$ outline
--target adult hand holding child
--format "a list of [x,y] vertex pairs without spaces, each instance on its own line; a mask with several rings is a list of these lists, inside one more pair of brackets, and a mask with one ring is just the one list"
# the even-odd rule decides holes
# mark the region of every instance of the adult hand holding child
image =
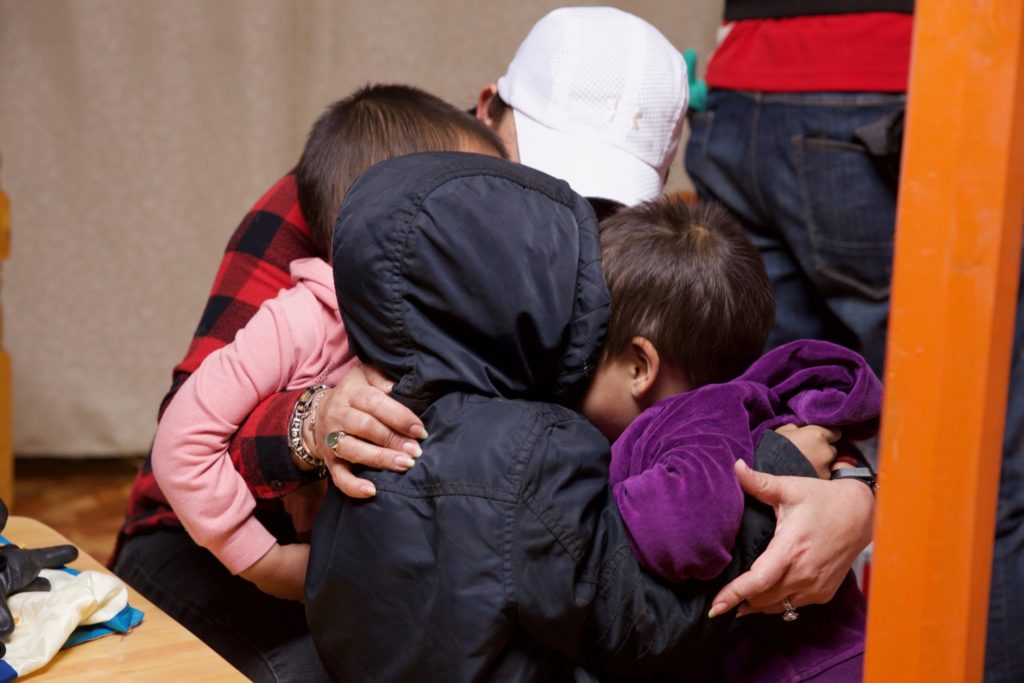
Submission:
[[[409,409],[388,396],[393,383],[371,365],[361,365],[349,371],[335,387],[326,390],[310,440],[315,446],[311,450],[324,462],[335,486],[352,498],[367,498],[376,494],[372,483],[353,474],[351,465],[356,464],[378,469],[404,471],[412,467],[421,450],[417,440],[427,436],[421,420]],[[334,446],[327,445],[329,435]]]
[[782,602],[787,596],[794,606],[826,603],[832,598],[856,557],[870,543],[874,509],[873,496],[869,488],[856,481],[826,481],[800,477],[776,476],[752,470],[741,462],[736,462],[736,474],[744,491],[774,509],[777,519],[775,535],[766,550],[753,564],[750,570],[725,586],[713,600],[712,615],[722,614],[740,605],[739,615],[759,612],[780,613],[784,611]]

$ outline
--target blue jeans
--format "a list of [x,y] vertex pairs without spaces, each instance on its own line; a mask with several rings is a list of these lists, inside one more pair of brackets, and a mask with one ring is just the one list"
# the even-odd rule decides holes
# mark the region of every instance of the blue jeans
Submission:
[[[860,351],[881,377],[888,319],[896,200],[895,183],[880,170],[880,159],[869,154],[853,132],[889,116],[906,102],[903,95],[880,93],[760,93],[712,89],[706,111],[690,115],[691,133],[686,151],[686,169],[703,199],[717,200],[734,212],[763,256],[778,302],[777,320],[769,341],[769,348],[799,338],[822,338]],[[1018,302],[992,579],[986,661],[986,683],[1024,681],[1024,514],[1024,309]]]
[[232,574],[208,551],[194,543],[183,529],[168,529],[127,539],[118,556],[114,569],[115,573],[211,647],[251,680],[263,683],[313,683],[330,681],[315,651],[306,621],[303,604],[275,598],[262,592],[249,582]]
[[1007,683],[1024,680],[1024,554],[1024,263],[1022,263],[1018,295],[1006,421],[998,503],[986,654],[986,683]]

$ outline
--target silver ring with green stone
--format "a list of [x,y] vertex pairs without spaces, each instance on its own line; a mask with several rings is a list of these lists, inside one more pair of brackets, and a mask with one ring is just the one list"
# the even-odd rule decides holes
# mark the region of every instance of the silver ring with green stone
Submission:
[[344,431],[332,431],[326,435],[325,442],[328,448],[337,456],[337,448],[341,442],[347,435]]

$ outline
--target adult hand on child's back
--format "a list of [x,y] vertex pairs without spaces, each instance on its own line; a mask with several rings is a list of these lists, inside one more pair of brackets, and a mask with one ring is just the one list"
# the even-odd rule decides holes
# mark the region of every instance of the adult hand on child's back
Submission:
[[[421,450],[417,440],[427,436],[422,422],[413,412],[389,396],[392,383],[372,366],[362,365],[351,369],[335,387],[327,392],[320,407],[314,436],[317,444],[317,453],[324,461],[336,486],[347,495],[354,498],[365,498],[375,495],[373,483],[353,475],[350,464],[361,464],[372,468],[403,472],[412,467]],[[327,436],[332,432],[340,432],[342,437],[332,439],[336,444],[333,449],[327,446]]]
[[739,615],[757,612],[782,613],[782,600],[787,597],[794,606],[826,603],[833,597],[856,557],[871,540],[874,498],[869,488],[858,481],[824,481],[807,477],[776,476],[754,471],[738,460],[735,472],[744,491],[774,508],[777,520],[776,532],[765,552],[754,562],[750,570],[726,585],[713,600],[712,616],[722,614],[741,604]]

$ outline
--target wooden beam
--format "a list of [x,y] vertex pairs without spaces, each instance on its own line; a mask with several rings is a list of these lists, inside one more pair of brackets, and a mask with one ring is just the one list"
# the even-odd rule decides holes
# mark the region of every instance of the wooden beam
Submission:
[[973,0],[969,2],[917,0],[907,122],[897,221],[896,249],[882,434],[880,485],[870,600],[865,680],[869,683],[981,681],[999,470],[1024,214],[1024,71],[1022,46],[1024,0]]
[[0,497],[10,509],[13,504],[14,492],[13,426],[12,371],[10,357],[3,348],[2,262],[10,256],[10,208],[9,199],[0,186]]

